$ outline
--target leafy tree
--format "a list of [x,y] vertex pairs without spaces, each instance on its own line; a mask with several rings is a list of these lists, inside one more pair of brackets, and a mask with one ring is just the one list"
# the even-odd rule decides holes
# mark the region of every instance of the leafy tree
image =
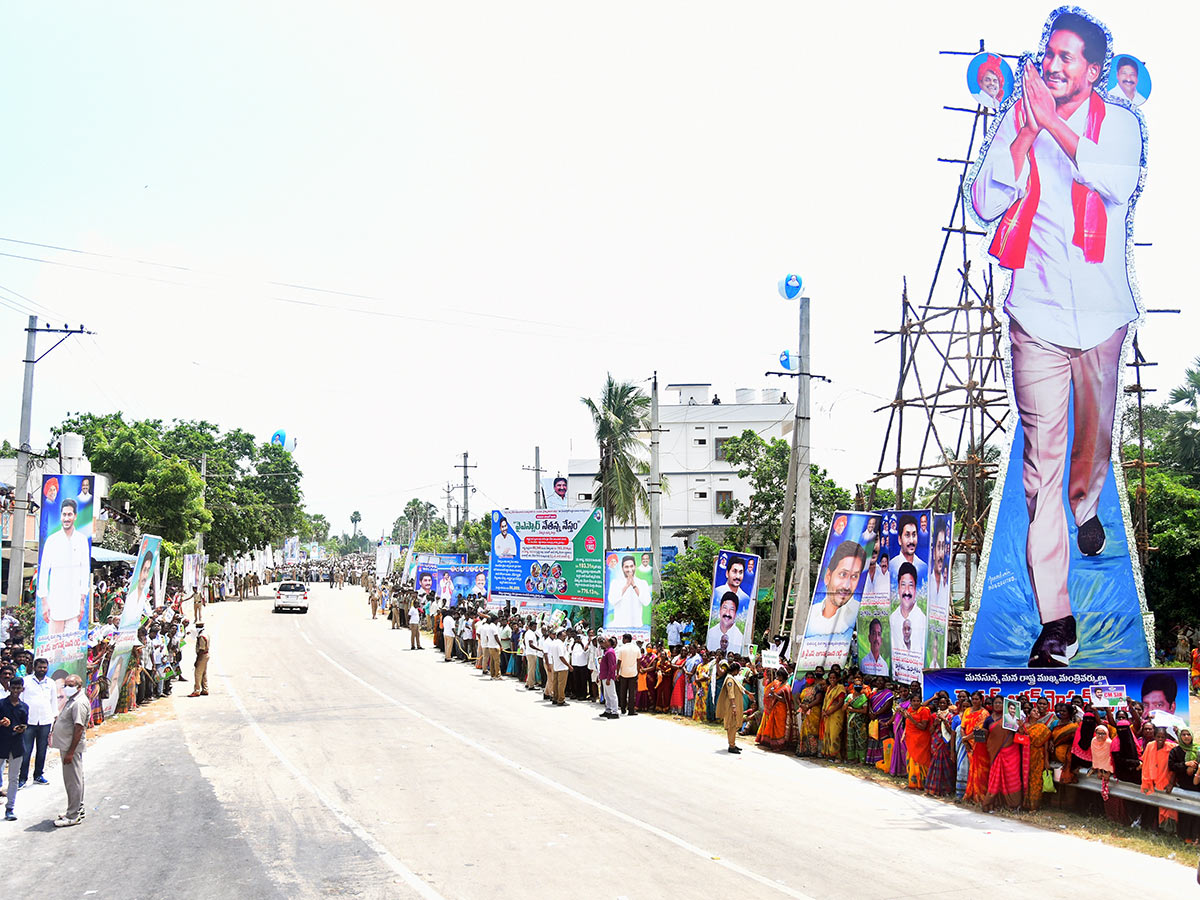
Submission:
[[712,581],[714,560],[722,545],[704,535],[698,535],[688,550],[676,556],[675,560],[662,568],[662,597],[655,598],[653,628],[656,636],[665,633],[666,622],[675,614],[681,614],[694,623],[698,633],[707,627],[712,591]]
[[590,398],[580,398],[592,416],[600,457],[594,505],[605,510],[606,546],[611,546],[611,528],[613,521],[629,522],[635,518],[638,507],[646,503],[646,489],[636,473],[643,445],[638,433],[648,429],[650,399],[640,388],[629,382],[616,383],[609,373],[598,402]]
[[358,525],[362,519],[361,513],[356,510],[351,513],[350,520],[353,527],[353,533],[356,537],[358,533]]
[[722,505],[721,512],[736,523],[726,531],[726,538],[735,547],[743,550],[756,541],[768,546],[778,546],[785,499],[787,475],[790,458],[790,443],[775,437],[768,442],[754,430],[748,428],[741,435],[728,439],[723,446],[726,460],[735,467],[738,476],[749,481],[751,489],[751,498],[748,504],[736,499]]

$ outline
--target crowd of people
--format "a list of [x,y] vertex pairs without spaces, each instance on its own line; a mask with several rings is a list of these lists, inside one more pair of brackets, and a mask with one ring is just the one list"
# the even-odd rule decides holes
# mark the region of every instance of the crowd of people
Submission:
[[[419,631],[431,632],[432,648],[446,660],[465,664],[494,679],[512,678],[557,707],[572,702],[597,704],[601,718],[613,719],[647,713],[678,716],[724,726],[730,753],[741,753],[736,736],[752,737],[759,749],[868,767],[898,780],[906,789],[990,810],[1038,810],[1048,795],[1088,777],[1101,781],[1095,809],[1115,821],[1192,837],[1200,835],[1196,818],[1154,803],[1154,794],[1180,790],[1200,794],[1198,752],[1189,729],[1159,724],[1136,700],[1119,710],[1097,710],[1080,697],[1054,703],[1022,693],[1008,700],[978,692],[924,692],[919,681],[903,684],[838,665],[796,673],[787,662],[768,669],[758,660],[732,654],[722,655],[683,640],[681,627],[670,628],[668,642],[638,640],[566,620],[561,613],[522,616],[489,607],[482,596],[463,597],[445,607],[426,586],[415,592],[386,579],[368,589],[368,606],[398,628],[409,627],[411,649],[423,649]],[[1146,800],[1138,803],[1109,790],[1118,781],[1136,787]],[[1174,681],[1164,677],[1163,689],[1174,693]]]

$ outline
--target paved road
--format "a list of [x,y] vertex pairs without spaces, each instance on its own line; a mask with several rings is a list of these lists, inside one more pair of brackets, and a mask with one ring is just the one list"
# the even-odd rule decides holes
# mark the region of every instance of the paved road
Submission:
[[607,898],[678,898],[682,893],[763,898],[1077,897],[1089,890],[1107,895],[1196,890],[1194,873],[1183,866],[909,795],[795,759],[749,749],[738,758],[723,752],[723,735],[649,715],[609,722],[587,703],[553,708],[509,679],[494,684],[461,664],[445,664],[432,651],[409,652],[407,633],[393,632],[384,620],[371,621],[362,590],[316,588],[309,615],[273,615],[266,601],[218,605],[207,613],[214,646],[210,698],[177,699],[178,719],[105,738],[89,751],[89,817],[82,827],[55,832],[46,821],[62,801],[59,785],[27,791],[15,837],[4,842],[27,864],[14,895],[36,884],[58,896],[139,897],[244,897]]

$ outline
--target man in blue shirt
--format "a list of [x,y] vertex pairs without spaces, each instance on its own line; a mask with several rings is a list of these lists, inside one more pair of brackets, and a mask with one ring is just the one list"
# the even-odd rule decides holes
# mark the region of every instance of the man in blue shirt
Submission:
[[22,677],[15,676],[8,681],[9,695],[0,701],[0,768],[7,768],[6,786],[7,790],[5,821],[17,821],[14,812],[15,798],[19,788],[19,772],[24,752],[24,734],[28,721],[28,706],[19,699],[25,685]]

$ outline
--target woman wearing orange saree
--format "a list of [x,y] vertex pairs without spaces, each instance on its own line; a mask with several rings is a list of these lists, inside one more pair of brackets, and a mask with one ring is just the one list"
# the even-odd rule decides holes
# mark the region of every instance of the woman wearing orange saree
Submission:
[[1196,694],[1200,693],[1200,648],[1193,648],[1191,652],[1190,679],[1191,693]]
[[1043,791],[1043,772],[1049,768],[1049,744],[1051,737],[1050,725],[1054,719],[1054,715],[1049,708],[1049,702],[1044,698],[1040,698],[1037,702],[1035,710],[1026,724],[1027,732],[1030,739],[1028,777],[1025,795],[1026,807],[1031,810],[1039,810]]
[[787,672],[783,668],[775,672],[774,678],[764,690],[764,699],[763,716],[756,738],[756,743],[769,750],[782,751],[794,748],[796,741],[794,730],[794,723],[791,688],[787,683]]
[[969,761],[968,778],[964,797],[964,801],[982,803],[986,795],[989,775],[989,758],[987,748],[985,725],[989,717],[989,712],[984,706],[983,692],[977,691],[970,697],[970,706],[962,715],[962,728],[964,740],[969,749]]

